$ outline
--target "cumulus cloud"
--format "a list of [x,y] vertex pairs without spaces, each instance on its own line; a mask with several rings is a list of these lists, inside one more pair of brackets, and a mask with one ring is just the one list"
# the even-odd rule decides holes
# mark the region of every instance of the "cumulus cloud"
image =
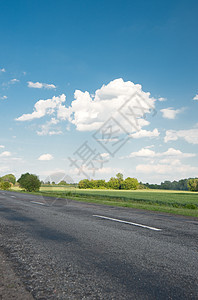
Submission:
[[54,89],[57,87],[53,84],[49,84],[37,82],[33,83],[35,82],[28,81],[27,84],[28,82],[28,86],[29,88],[33,88],[42,89],[40,88],[49,89]]
[[25,121],[42,118],[43,117],[46,115],[50,115],[54,114],[55,110],[58,110],[61,105],[61,103],[65,102],[66,97],[63,93],[61,96],[57,97],[54,96],[52,99],[43,100],[39,100],[34,106],[34,110],[32,113],[28,114],[24,114],[16,119],[18,121]]
[[148,125],[149,123],[145,118],[145,114],[150,113],[153,108],[154,110],[154,99],[150,95],[150,93],[143,92],[141,85],[129,81],[125,82],[121,79],[112,80],[109,84],[103,86],[92,95],[88,92],[83,92],[77,89],[74,94],[74,99],[68,108],[64,104],[66,96],[64,94],[58,97],[53,97],[52,99],[44,100],[39,100],[34,107],[34,111],[30,114],[24,114],[15,120],[20,121],[24,121],[36,119],[43,117],[46,115],[56,115],[56,119],[64,121],[67,120],[76,127],[77,131],[91,131],[99,129],[104,123],[106,121],[112,117],[117,121],[117,127],[122,127],[123,131],[129,133],[133,133],[143,128],[141,127]]
[[194,129],[184,130],[178,130],[180,131],[172,130],[168,130],[166,131],[166,135],[164,139],[165,143],[167,143],[169,141],[175,141],[179,139],[179,138],[183,139],[187,142],[191,144],[198,144],[198,128],[192,128]]
[[50,154],[45,154],[41,155],[38,159],[38,160],[43,161],[48,161],[53,159],[53,156]]
[[0,71],[1,72],[6,72],[5,68],[1,68]]
[[0,145],[0,148],[5,148],[5,146],[4,145]]
[[154,137],[158,137],[160,134],[157,128],[156,127],[153,131],[141,130],[134,133],[130,135],[133,138],[137,138],[135,139],[147,137],[150,138]]
[[[143,92],[141,85],[129,81],[125,83],[122,78],[111,81],[109,84],[103,86],[95,92],[93,96],[88,93],[90,92],[83,92],[79,90],[76,90],[74,95],[75,99],[71,104],[71,106],[67,109],[62,109],[62,114],[59,116],[63,119],[67,119],[70,113],[70,122],[75,125],[77,130],[82,131],[89,131],[96,130],[102,126],[106,120],[113,116],[124,129],[129,132],[133,132],[149,124],[150,123],[143,118],[145,113],[149,113],[152,108],[154,108],[154,99],[150,97],[150,93]],[[134,126],[130,120],[134,121],[137,126]]]
[[198,100],[198,95],[197,93],[193,99],[194,100]]
[[132,152],[128,157],[130,158],[135,157],[155,157],[156,155],[155,151],[145,148],[142,148],[142,149],[136,152]]
[[168,108],[159,110],[162,112],[163,118],[170,119],[175,119],[177,114],[181,113],[183,111],[183,107],[182,109],[176,109],[176,110],[171,107]]

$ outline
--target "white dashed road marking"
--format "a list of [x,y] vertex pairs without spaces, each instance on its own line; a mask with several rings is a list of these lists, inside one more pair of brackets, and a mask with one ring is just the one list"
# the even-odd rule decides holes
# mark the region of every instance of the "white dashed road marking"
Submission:
[[157,231],[161,231],[162,229],[157,228],[144,225],[136,223],[125,221],[124,220],[116,219],[108,217],[97,215],[92,215],[95,217],[102,218],[100,219],[105,219],[118,222],[127,224],[136,226],[152,230]]
[[44,203],[33,201],[30,202],[41,205],[46,205]]

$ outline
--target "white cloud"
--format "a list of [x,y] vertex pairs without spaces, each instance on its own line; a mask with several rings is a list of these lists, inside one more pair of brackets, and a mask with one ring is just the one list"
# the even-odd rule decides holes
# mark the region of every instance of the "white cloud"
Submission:
[[179,150],[173,148],[169,148],[168,150],[162,153],[159,153],[158,156],[175,156],[185,158],[194,157],[197,155],[193,153],[184,153]]
[[158,98],[158,101],[162,102],[167,100],[167,99],[163,97],[159,97],[161,98]]
[[46,115],[52,115],[55,111],[55,110],[59,109],[59,105],[60,107],[62,103],[65,102],[66,97],[63,93],[61,96],[57,97],[54,96],[52,99],[43,100],[39,100],[34,106],[34,111],[30,114],[25,114],[15,119],[18,121],[25,121],[42,118],[43,117]]
[[11,82],[9,83],[14,84],[20,81],[21,80],[19,80],[15,78],[9,81]]
[[[65,102],[65,96],[64,94],[59,97],[53,97],[52,99],[44,100],[40,100],[35,104],[33,113],[29,114],[24,114],[15,120],[20,121],[24,121],[36,119],[43,117],[46,115],[51,115],[56,113],[56,118],[59,120],[67,120],[74,125],[78,131],[92,131],[100,128],[110,117],[114,117],[118,124],[116,128],[120,128],[120,124],[124,130],[130,133],[134,132],[149,124],[149,123],[145,118],[145,113],[151,113],[151,109],[154,109],[154,99],[150,97],[150,93],[143,92],[141,85],[129,81],[125,82],[121,79],[116,79],[96,90],[95,95],[91,96],[88,92],[83,92],[77,89],[74,94],[75,100],[72,101],[71,106],[67,107],[62,103]],[[122,105],[122,114],[118,111]]]
[[194,100],[198,100],[198,95],[197,93],[193,99]]
[[176,110],[171,107],[168,108],[159,110],[162,112],[163,116],[163,118],[171,119],[175,119],[177,114],[181,113],[183,110],[184,109],[178,109]]
[[41,136],[48,135],[58,135],[62,134],[62,131],[58,130],[53,130],[53,126],[59,123],[59,120],[57,120],[54,118],[51,119],[51,120],[40,126],[41,127],[41,131],[37,131],[37,134]]
[[103,153],[102,152],[101,157],[105,159],[109,159],[110,155],[109,153]]
[[0,145],[0,148],[5,148],[5,146],[4,145]]
[[142,149],[136,152],[132,152],[128,157],[130,158],[135,157],[155,157],[156,155],[155,151],[149,149],[143,148]]
[[11,153],[9,151],[5,151],[1,153],[0,156],[1,157],[7,157],[11,156]]
[[[108,85],[103,85],[100,89],[96,90],[95,95],[91,96],[88,91],[84,92],[76,90],[74,95],[75,99],[71,104],[71,106],[67,109],[63,109],[60,117],[63,119],[67,119],[70,113],[70,122],[75,125],[77,130],[82,131],[90,131],[99,129],[112,115],[122,127],[129,132],[133,132],[137,130],[137,128],[140,130],[142,126],[146,126],[150,123],[143,118],[145,113],[149,113],[151,108],[154,108],[154,99],[150,97],[150,93],[143,92],[141,85],[129,81],[125,83],[122,78],[111,81]],[[124,104],[122,110],[123,116],[118,111]],[[138,126],[134,129],[133,121]],[[132,109],[133,114],[130,115]],[[132,123],[128,120],[132,120]]]
[[57,87],[53,84],[49,84],[37,82],[33,83],[35,82],[28,81],[27,84],[28,82],[28,86],[29,88],[33,88],[42,89],[40,88],[49,89],[54,89]]
[[178,164],[159,164],[161,163],[155,164],[141,164],[136,166],[136,171],[140,173],[149,174],[156,174],[160,175],[161,174],[165,175],[165,174],[169,176],[171,174],[182,174],[183,177],[196,176],[198,176],[198,169],[197,167],[193,167],[189,165],[182,164],[179,162],[176,163]]
[[163,152],[156,152],[147,148],[143,148],[136,152],[132,152],[128,157],[128,158],[137,157],[151,158],[162,157],[172,157],[185,158],[194,157],[197,155],[193,153],[184,153],[179,150],[173,148],[169,148],[167,151]]
[[1,100],[5,100],[9,97],[5,96],[1,96],[3,97],[0,97]]
[[180,165],[181,163],[179,159],[171,157],[172,158],[164,158],[160,160],[159,161],[160,164],[176,165]]
[[1,72],[6,72],[5,68],[1,68],[0,71]]
[[139,138],[147,137],[151,138],[154,137],[158,137],[160,134],[157,128],[156,127],[153,131],[141,130],[134,133],[130,135],[130,137],[138,139]]
[[50,154],[45,154],[41,155],[38,159],[38,160],[43,161],[48,161],[53,159],[53,156]]
[[165,142],[171,141],[175,141],[179,139],[180,138],[184,139],[186,141],[191,144],[198,144],[198,128],[192,128],[194,129],[184,130],[180,130],[178,131],[174,130],[170,130],[166,131],[166,135],[164,139]]
[[13,79],[10,80],[10,81],[2,83],[2,86],[10,87],[8,86],[13,85],[21,81],[15,78]]

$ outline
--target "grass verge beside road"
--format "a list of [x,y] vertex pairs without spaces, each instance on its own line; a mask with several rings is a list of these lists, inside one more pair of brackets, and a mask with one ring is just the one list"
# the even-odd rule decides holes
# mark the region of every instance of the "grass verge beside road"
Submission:
[[[59,187],[53,186],[55,187],[41,187],[40,192],[34,193],[38,195],[58,198],[64,198],[84,202],[116,206],[133,208],[177,214],[189,216],[198,217],[198,193],[191,192],[175,191],[153,190],[140,190],[130,191],[108,190],[84,190],[75,188],[71,188]],[[20,188],[12,188],[13,191],[17,191],[21,192]]]

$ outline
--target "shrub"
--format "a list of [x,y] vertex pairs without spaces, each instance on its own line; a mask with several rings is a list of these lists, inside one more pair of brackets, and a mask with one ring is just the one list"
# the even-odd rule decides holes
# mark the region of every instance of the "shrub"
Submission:
[[9,182],[5,181],[4,183],[4,181],[0,183],[0,189],[5,190],[9,190],[11,188],[11,184]]

